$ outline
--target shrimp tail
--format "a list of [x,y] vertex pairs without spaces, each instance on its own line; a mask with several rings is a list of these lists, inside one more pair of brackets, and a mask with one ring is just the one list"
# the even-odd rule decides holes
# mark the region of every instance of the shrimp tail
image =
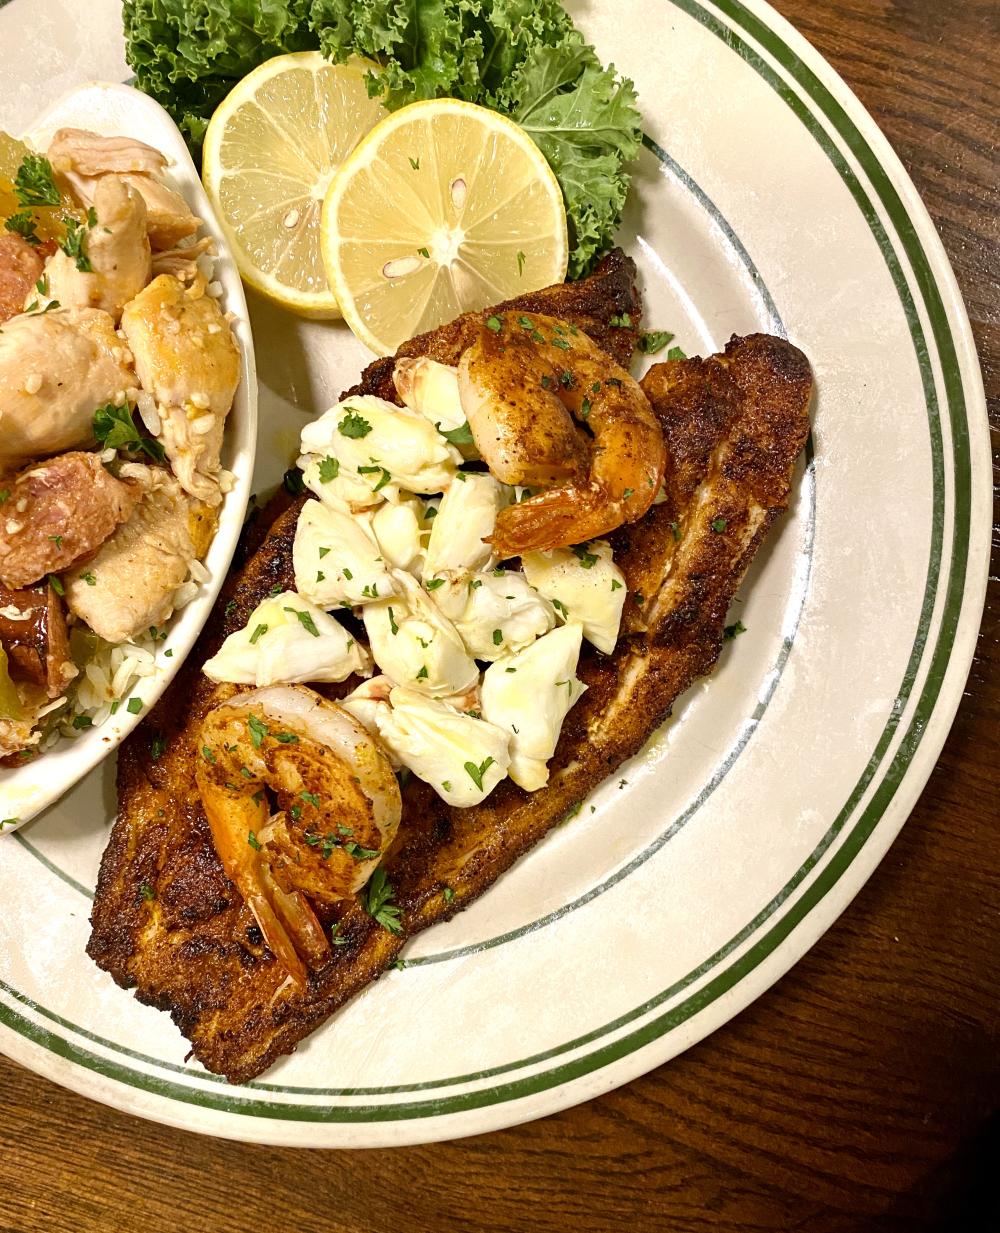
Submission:
[[572,493],[564,489],[553,488],[540,493],[518,504],[506,507],[498,514],[493,534],[489,541],[500,559],[517,556],[529,551],[549,549],[587,542],[613,530],[623,521],[616,505],[611,504],[596,490],[591,492],[575,489]]
[[330,953],[330,948],[321,924],[304,896],[298,891],[287,892],[279,886],[269,866],[261,864],[260,875],[265,897],[265,913],[268,918],[268,927],[264,925],[254,902],[248,901],[268,945],[279,961],[283,963],[297,984],[304,986],[306,982],[306,969],[303,960],[311,967],[319,966]]

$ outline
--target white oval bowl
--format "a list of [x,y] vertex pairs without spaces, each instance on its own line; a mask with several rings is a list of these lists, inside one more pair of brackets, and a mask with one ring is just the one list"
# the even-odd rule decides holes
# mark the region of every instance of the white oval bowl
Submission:
[[136,682],[129,694],[143,703],[141,712],[133,714],[123,706],[101,726],[83,730],[78,737],[64,738],[42,755],[21,767],[0,770],[0,819],[9,820],[2,833],[7,835],[61,797],[118,746],[155,704],[186,658],[207,619],[228,570],[241,530],[250,491],[257,434],[257,387],[253,344],[242,284],[223,231],[209,203],[180,131],[160,104],[124,84],[93,82],[67,93],[38,117],[23,137],[37,148],[44,148],[54,131],[65,126],[84,128],[106,135],[133,135],[164,153],[170,161],[169,179],[204,223],[200,234],[212,235],[217,249],[215,277],[222,285],[221,306],[236,317],[232,324],[241,358],[242,378],[228,419],[222,453],[222,464],[235,478],[223,502],[217,531],[204,561],[210,575],[195,597],[166,623],[167,638],[157,646],[155,673]]

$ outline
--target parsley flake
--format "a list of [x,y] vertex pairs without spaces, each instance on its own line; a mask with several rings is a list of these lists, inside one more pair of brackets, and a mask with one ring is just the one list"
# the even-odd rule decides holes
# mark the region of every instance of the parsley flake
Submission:
[[54,180],[52,165],[44,156],[29,154],[24,157],[16,173],[14,184],[15,197],[22,206],[58,206],[61,200],[59,192]]
[[362,893],[361,900],[364,910],[378,923],[389,932],[397,936],[401,935],[402,929],[399,907],[391,902],[395,893],[393,888],[386,875],[384,868],[378,868],[375,872]]
[[340,468],[339,460],[335,457],[329,455],[322,458],[319,463],[318,471],[320,481],[324,483],[330,482],[338,477]]
[[300,610],[290,607],[284,607],[284,611],[292,613],[296,616],[302,626],[314,637],[319,637],[320,633],[311,614],[305,611]]
[[338,429],[343,436],[353,439],[361,439],[368,435],[372,429],[371,424],[355,411],[349,409],[347,415],[338,425]]
[[494,764],[495,759],[491,757],[487,757],[478,767],[475,763],[469,761],[464,764],[464,768],[478,789],[482,792],[483,786],[483,777],[490,766]]

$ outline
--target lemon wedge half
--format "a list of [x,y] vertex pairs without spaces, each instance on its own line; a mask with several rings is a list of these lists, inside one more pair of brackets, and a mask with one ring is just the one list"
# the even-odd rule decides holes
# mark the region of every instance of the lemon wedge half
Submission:
[[368,95],[364,76],[373,66],[357,61],[333,66],[317,51],[280,55],[265,62],[240,81],[216,109],[207,130],[203,153],[203,181],[229,240],[242,277],[253,288],[301,316],[325,318],[340,316],[336,299],[328,284],[320,251],[320,220],[322,201],[338,168],[364,135],[387,114],[381,103]]
[[567,269],[567,225],[561,189],[543,154],[523,130],[500,114],[457,99],[417,101],[395,112],[374,127],[340,166],[327,192],[322,211],[322,251],[331,288],[352,331],[377,354],[390,354],[403,342],[468,310],[480,309],[563,280]]

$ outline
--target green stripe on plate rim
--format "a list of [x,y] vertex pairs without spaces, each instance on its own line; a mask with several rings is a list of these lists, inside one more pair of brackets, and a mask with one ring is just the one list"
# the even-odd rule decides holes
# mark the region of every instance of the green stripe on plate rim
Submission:
[[[971,471],[962,379],[943,301],[915,230],[891,181],[844,109],[782,38],[736,0],[718,0],[716,7],[760,43],[805,91],[835,128],[863,168],[889,216],[911,264],[932,327],[949,402],[955,476],[955,515],[949,584],[940,629],[925,682],[908,729],[882,781],[840,848],[788,912],[727,968],[679,1004],[629,1034],[556,1068],[481,1091],[401,1104],[340,1107],[282,1104],[184,1088],[172,1081],[149,1076],[97,1056],[0,1004],[0,1020],[44,1048],[122,1083],[199,1106],[270,1119],[325,1122],[370,1122],[438,1116],[529,1096],[570,1081],[616,1061],[674,1029],[730,989],[764,961],[835,885],[869,838],[904,777],[937,701],[962,606],[971,511]],[[513,1066],[521,1066],[571,1050],[628,1023],[699,979],[752,936],[811,872],[844,827],[852,811],[869,786],[895,733],[918,669],[926,641],[940,569],[944,519],[942,443],[938,408],[926,340],[898,259],[871,202],[848,164],[797,94],[735,32],[694,0],[669,0],[724,41],[765,79],[809,130],[840,173],[871,228],[899,292],[913,339],[927,399],[934,467],[934,507],[928,583],[915,643],[894,711],[865,772],[825,837],[782,892],[735,938],[698,969],[648,1003],[599,1030]],[[467,1077],[469,1081],[496,1073],[488,1071]],[[326,1095],[317,1089],[289,1089]]]

